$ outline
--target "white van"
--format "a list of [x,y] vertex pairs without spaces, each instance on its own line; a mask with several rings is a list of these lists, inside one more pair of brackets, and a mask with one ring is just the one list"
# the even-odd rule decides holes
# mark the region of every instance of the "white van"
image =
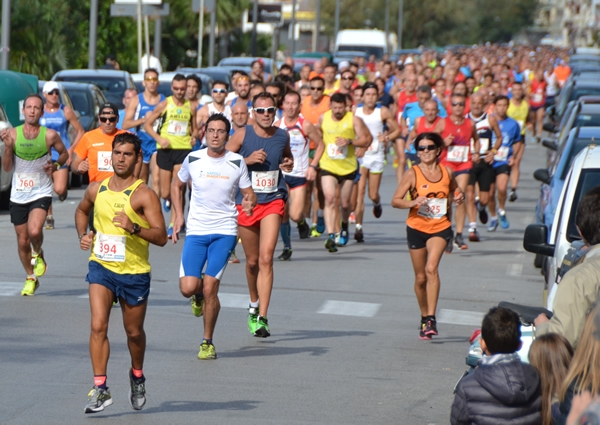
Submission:
[[[364,52],[368,55],[374,54],[377,59],[381,59],[385,53],[390,54],[395,50],[394,39],[391,44],[386,41],[386,36],[385,32],[380,30],[360,29],[347,29],[338,32],[335,43],[335,52],[348,51],[359,51]],[[391,34],[390,38],[393,38]]]
[[545,266],[545,292],[547,296],[546,308],[552,312],[557,285],[556,280],[557,272],[560,267],[567,252],[572,246],[581,246],[580,237],[575,222],[577,207],[581,198],[591,189],[600,185],[600,145],[591,144],[580,152],[573,161],[567,176],[558,203],[549,239],[547,235],[547,227],[542,224],[535,224],[527,227],[524,238],[524,245],[526,250],[548,256]]

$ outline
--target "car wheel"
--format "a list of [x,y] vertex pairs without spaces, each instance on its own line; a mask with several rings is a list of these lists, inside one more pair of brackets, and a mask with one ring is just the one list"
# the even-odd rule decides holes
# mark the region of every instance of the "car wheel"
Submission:
[[536,254],[535,256],[534,263],[534,267],[537,268],[542,268],[544,260],[544,256],[540,254]]

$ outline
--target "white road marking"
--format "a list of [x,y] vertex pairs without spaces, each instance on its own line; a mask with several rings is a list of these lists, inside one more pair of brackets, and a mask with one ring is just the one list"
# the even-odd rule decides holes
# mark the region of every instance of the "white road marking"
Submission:
[[10,282],[0,282],[0,296],[14,296],[19,294],[23,287],[24,283]]
[[329,314],[349,316],[367,317],[371,317],[375,316],[382,304],[368,303],[327,300],[316,313],[322,314]]
[[469,311],[455,310],[445,309],[441,309],[437,315],[437,322],[451,324],[475,326],[481,326],[484,315],[485,314],[477,312]]
[[249,294],[221,293],[218,294],[221,307],[236,308],[248,308],[249,304]]
[[523,268],[522,264],[515,263],[517,264],[510,264],[507,268],[507,272],[505,273],[509,276],[521,276]]

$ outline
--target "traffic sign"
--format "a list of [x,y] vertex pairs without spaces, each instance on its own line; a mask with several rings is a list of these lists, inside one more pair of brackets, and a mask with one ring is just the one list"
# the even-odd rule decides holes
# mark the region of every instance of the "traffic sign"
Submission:
[[[266,23],[283,24],[283,20],[282,5],[274,3],[264,4],[258,3],[258,16],[257,23]],[[249,7],[248,14],[248,18],[247,22],[252,24],[253,20],[253,9]]]
[[[120,4],[111,4],[110,15],[112,17],[133,17],[137,16],[137,4],[133,3],[124,3]],[[167,3],[158,5],[142,4],[142,15],[152,18],[156,18],[166,16],[168,16],[170,12],[170,5]]]
[[[208,14],[212,13],[215,7],[216,0],[204,0],[204,12]],[[195,13],[199,13],[200,9],[200,4],[201,0],[192,0],[192,11]]]
[[[138,0],[114,0],[115,5],[116,4],[138,4]],[[162,4],[162,0],[142,0],[142,4],[153,5],[158,5]]]

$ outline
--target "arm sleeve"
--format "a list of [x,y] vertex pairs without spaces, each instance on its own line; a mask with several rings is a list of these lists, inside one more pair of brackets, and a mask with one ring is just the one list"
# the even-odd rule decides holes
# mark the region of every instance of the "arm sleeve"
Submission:
[[184,161],[177,175],[181,182],[188,182],[190,178],[189,167],[189,155]]
[[245,161],[242,160],[240,164],[240,171],[239,188],[243,189],[247,188],[251,186],[251,182],[249,176],[249,174]]

